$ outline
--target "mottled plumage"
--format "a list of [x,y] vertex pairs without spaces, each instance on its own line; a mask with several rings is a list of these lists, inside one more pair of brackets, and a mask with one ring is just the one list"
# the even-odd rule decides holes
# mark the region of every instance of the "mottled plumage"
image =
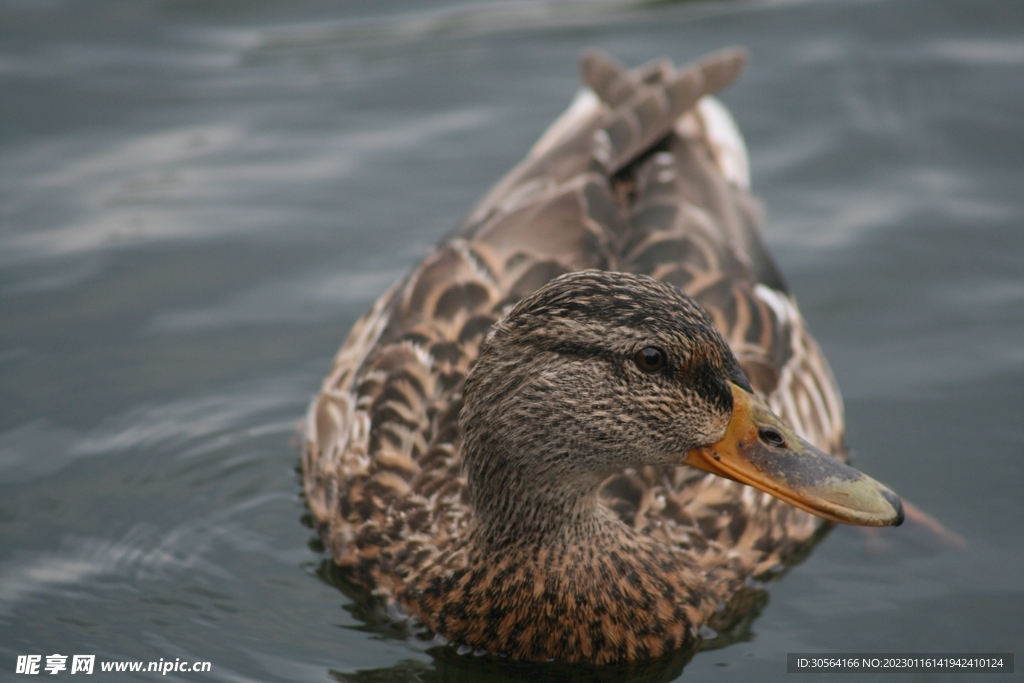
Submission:
[[[707,97],[736,78],[745,59],[740,51],[725,51],[678,70],[663,60],[628,72],[603,55],[589,53],[582,62],[586,90],[518,165],[477,206],[458,230],[385,294],[352,329],[309,412],[302,467],[310,512],[329,551],[354,582],[401,606],[452,641],[521,658],[600,662],[648,657],[694,643],[701,625],[730,611],[731,600],[750,578],[765,578],[807,547],[824,521],[753,488],[667,460],[619,461],[617,470],[604,471],[610,460],[578,477],[596,476],[593,500],[566,496],[567,487],[547,484],[578,475],[539,456],[537,470],[521,476],[527,460],[498,467],[485,457],[495,448],[529,454],[549,440],[566,449],[599,427],[633,445],[647,413],[625,414],[610,409],[629,404],[658,410],[656,399],[631,388],[631,377],[592,386],[586,368],[604,364],[603,379],[631,372],[610,350],[658,337],[688,382],[678,405],[732,405],[714,377],[698,389],[701,363],[745,383],[734,362],[778,416],[817,448],[845,460],[842,404],[834,379],[757,230],[759,211],[749,192],[743,143],[723,107]],[[494,381],[470,395],[476,403],[464,406],[465,379],[489,330],[512,306],[561,274],[590,269],[644,275],[674,286],[698,302],[722,336],[697,319],[705,315],[674,288],[633,277],[578,276],[545,301],[533,302],[509,323],[538,353],[494,353],[492,377],[520,369],[541,372],[553,362],[565,372],[581,372],[576,392],[551,384],[549,400],[518,404],[508,396],[516,390]],[[729,415],[693,412],[692,430],[720,434]],[[480,463],[464,462],[463,409]],[[665,317],[687,321],[688,337],[663,327]],[[544,409],[563,404],[568,411],[554,421]],[[586,453],[597,462],[600,450],[591,439]]]

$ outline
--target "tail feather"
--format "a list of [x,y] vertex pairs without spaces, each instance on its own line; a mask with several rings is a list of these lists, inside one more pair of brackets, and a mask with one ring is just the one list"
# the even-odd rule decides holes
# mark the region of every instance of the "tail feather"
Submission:
[[706,95],[713,94],[733,81],[740,73],[746,61],[745,50],[731,49],[716,53],[695,64],[674,73],[667,65],[656,62],[643,69],[628,71],[612,58],[602,53],[590,52],[584,56],[581,69],[584,81],[614,113],[595,135],[594,158],[609,175],[617,173],[671,132],[678,118]]

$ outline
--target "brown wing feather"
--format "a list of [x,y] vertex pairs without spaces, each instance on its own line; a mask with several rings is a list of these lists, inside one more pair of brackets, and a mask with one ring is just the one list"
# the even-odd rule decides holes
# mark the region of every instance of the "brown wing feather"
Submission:
[[[547,132],[524,160],[485,197],[454,235],[381,298],[353,328],[311,408],[303,459],[305,487],[313,517],[338,563],[353,569],[355,580],[383,594],[392,594],[402,579],[431,557],[442,540],[460,532],[469,514],[459,460],[461,385],[485,332],[508,306],[563,272],[588,268],[615,269],[647,274],[676,284],[704,306],[729,341],[756,390],[767,396],[772,407],[813,443],[843,457],[842,405],[826,361],[811,338],[757,230],[759,211],[751,195],[723,174],[721,158],[697,101],[735,79],[745,59],[741,51],[724,51],[676,72],[667,61],[654,62],[629,73],[606,56],[590,53],[583,59],[583,77],[598,97],[585,96]],[[682,467],[627,471],[606,481],[604,498],[628,524],[691,550],[705,562],[737,566],[736,578],[765,573],[792,555],[821,525],[813,517],[748,487]]]

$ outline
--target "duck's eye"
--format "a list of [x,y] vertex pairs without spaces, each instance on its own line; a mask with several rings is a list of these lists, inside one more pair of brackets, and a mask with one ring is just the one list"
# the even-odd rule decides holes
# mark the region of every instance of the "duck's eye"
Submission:
[[663,350],[654,347],[644,347],[634,355],[634,361],[638,368],[646,373],[655,373],[663,369],[666,364],[666,356]]
[[774,447],[786,447],[786,441],[783,435],[777,430],[771,427],[766,427],[759,429],[758,433],[760,438],[766,445]]

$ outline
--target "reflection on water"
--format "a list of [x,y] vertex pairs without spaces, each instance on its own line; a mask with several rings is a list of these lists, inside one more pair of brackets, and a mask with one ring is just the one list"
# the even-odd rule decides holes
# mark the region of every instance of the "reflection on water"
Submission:
[[[231,0],[213,5],[111,0],[0,2],[0,436],[0,672],[20,654],[95,653],[100,660],[211,660],[211,678],[226,680],[669,680],[702,675],[721,680],[782,680],[787,651],[1011,651],[1024,640],[1022,579],[1024,346],[1024,211],[1022,205],[1024,18],[1020,4],[987,0],[709,3],[358,1],[300,5]],[[601,672],[475,656],[411,636],[362,601],[331,571],[303,517],[294,434],[335,350],[356,316],[427,251],[520,156],[573,96],[578,53],[595,44],[633,65],[664,53],[679,62],[733,43],[750,47],[752,67],[724,96],[748,138],[754,187],[766,206],[766,235],[843,387],[856,463],[963,536],[968,548],[960,553],[891,531],[872,537],[838,528],[782,580],[750,594],[749,619],[722,631],[717,649]]]

